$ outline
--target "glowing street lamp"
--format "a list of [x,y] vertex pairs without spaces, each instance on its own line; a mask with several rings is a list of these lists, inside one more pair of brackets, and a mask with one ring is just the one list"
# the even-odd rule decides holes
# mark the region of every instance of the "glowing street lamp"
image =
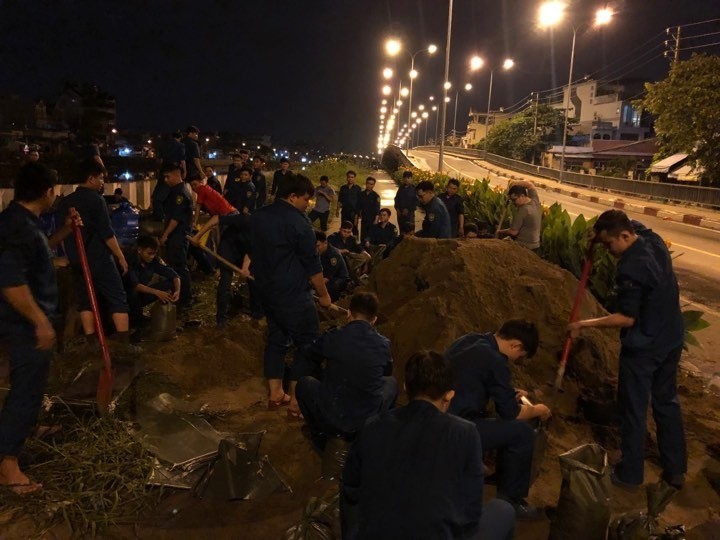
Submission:
[[387,67],[383,69],[383,76],[385,79],[389,79],[392,78],[393,74],[394,73],[392,69],[388,67]]
[[386,96],[390,95],[392,91],[391,87],[388,85],[384,85],[382,88],[382,94]]
[[406,87],[402,87],[400,90],[400,96],[403,97],[408,97],[408,96],[410,92],[408,88]]
[[411,80],[415,79],[418,75],[418,71],[414,69],[413,69],[409,72],[409,76]]
[[385,49],[386,53],[390,56],[396,56],[402,49],[402,45],[400,41],[392,38],[385,41]]
[[[567,138],[567,131],[574,62],[576,39],[578,29],[589,26],[588,22],[577,26],[573,25],[573,35],[571,49],[567,94],[565,95],[563,141],[561,150],[560,173],[560,182],[563,181],[565,165],[565,158]],[[538,14],[538,22],[541,27],[546,28],[551,28],[557,26],[564,19],[566,3],[558,0],[553,0],[543,3],[540,7]],[[607,8],[597,9],[595,16],[594,26],[603,26],[610,23],[614,14],[611,8]]]
[[466,83],[464,87],[465,90],[468,91],[472,90],[472,84],[470,83]]
[[452,86],[451,82],[447,81],[446,81],[443,86],[443,87],[445,90],[449,90]]
[[480,57],[476,55],[476,56],[471,57],[469,64],[470,66],[470,70],[472,71],[476,71],[480,69],[484,64],[484,60]]

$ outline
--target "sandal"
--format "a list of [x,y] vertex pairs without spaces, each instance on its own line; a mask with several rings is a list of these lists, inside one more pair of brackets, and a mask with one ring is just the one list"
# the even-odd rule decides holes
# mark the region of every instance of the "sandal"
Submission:
[[287,405],[291,402],[292,398],[289,394],[284,394],[280,400],[274,400],[268,399],[268,410],[276,410],[281,407]]

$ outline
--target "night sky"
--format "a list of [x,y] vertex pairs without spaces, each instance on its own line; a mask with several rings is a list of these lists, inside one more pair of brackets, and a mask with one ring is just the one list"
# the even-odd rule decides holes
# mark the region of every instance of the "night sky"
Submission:
[[[416,67],[421,74],[415,83],[414,103],[427,102],[427,95],[441,93],[447,14],[447,0],[129,0],[12,0],[0,0],[0,94],[15,93],[34,98],[53,98],[61,89],[63,80],[88,81],[101,87],[118,98],[118,124],[121,129],[171,130],[192,123],[207,131],[229,130],[247,134],[270,134],[278,143],[309,142],[323,144],[333,151],[372,152],[377,135],[382,67],[394,64],[384,58],[382,43],[388,35],[400,36],[412,53],[432,42],[440,48],[434,57],[417,54]],[[516,59],[516,68],[510,73],[495,72],[493,108],[510,106],[535,91],[566,83],[572,33],[570,23],[553,32],[536,29],[535,18],[539,0],[455,0],[450,80],[459,85],[472,81],[476,88],[459,101],[458,130],[469,107],[485,110],[489,72],[486,68],[470,76],[465,68],[470,54],[477,53],[498,65],[507,54]],[[665,76],[668,64],[661,55],[664,28],[720,17],[719,0],[623,0],[613,5],[618,12],[611,26],[599,31],[578,32],[575,79],[591,73],[610,78],[631,76],[654,81]],[[597,1],[571,0],[571,20],[578,25],[592,20]],[[688,28],[688,35],[720,31],[720,22]],[[685,42],[683,46],[720,42],[720,33]],[[409,71],[409,56],[400,54],[398,68]],[[697,50],[719,54],[718,46]],[[452,124],[452,103],[447,117]]]

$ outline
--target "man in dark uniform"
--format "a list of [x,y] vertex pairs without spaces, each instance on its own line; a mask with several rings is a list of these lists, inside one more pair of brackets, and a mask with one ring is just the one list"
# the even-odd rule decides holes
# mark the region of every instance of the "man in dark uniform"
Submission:
[[226,183],[224,196],[241,214],[250,214],[255,210],[256,198],[256,190],[254,185],[251,180],[252,174],[252,170],[247,167],[243,167],[239,172],[238,176],[231,182]]
[[294,418],[300,418],[300,411],[294,396],[297,378],[306,374],[291,368],[289,375],[289,395],[283,391],[283,379],[285,375],[285,357],[291,344],[296,348],[294,365],[303,366],[302,358],[307,348],[319,336],[319,322],[311,291],[311,285],[317,294],[321,306],[328,307],[331,302],[324,280],[319,256],[317,252],[314,232],[305,213],[314,191],[313,185],[309,179],[299,174],[286,178],[273,204],[262,207],[252,215],[252,253],[251,272],[255,279],[261,303],[267,318],[268,332],[264,356],[264,373],[269,389],[269,409],[289,404],[288,414]]
[[445,204],[450,218],[451,228],[451,237],[456,238],[461,237],[464,230],[464,205],[462,197],[458,195],[458,191],[460,184],[457,179],[451,178],[448,182],[446,188],[446,192],[437,197]]
[[[124,352],[135,353],[140,351],[129,343],[129,308],[121,276],[127,273],[128,265],[112,228],[107,206],[101,194],[106,172],[103,166],[93,160],[89,159],[82,162],[79,168],[80,177],[82,182],[73,193],[63,198],[58,207],[58,215],[67,216],[73,207],[80,215],[84,223],[82,230],[84,245],[95,291],[99,304],[111,313],[116,332],[111,338]],[[78,252],[74,242],[66,242],[65,247],[73,272],[77,302],[84,333],[92,350],[99,350],[99,346],[91,304],[85,282]]]
[[342,492],[341,519],[343,523],[343,538],[390,540],[480,539],[487,540],[508,540],[514,537],[514,514],[511,504],[495,498],[483,504],[483,471],[481,439],[473,424],[450,414],[445,414],[453,397],[453,372],[449,361],[438,352],[418,352],[409,359],[405,368],[405,385],[410,401],[407,406],[387,411],[368,420],[351,447],[342,475]]
[[372,255],[374,263],[378,262],[388,247],[394,243],[398,233],[395,225],[389,222],[391,214],[391,209],[384,208],[379,211],[378,218],[378,222],[371,227],[368,238],[365,242],[365,249]]
[[189,308],[192,302],[191,277],[187,264],[188,244],[186,236],[190,233],[193,220],[193,212],[194,206],[192,197],[185,182],[182,180],[179,167],[173,164],[163,165],[162,174],[163,179],[171,189],[164,206],[165,227],[160,240],[161,245],[165,245],[165,257],[167,264],[179,275],[181,282],[181,287],[179,308]]
[[217,193],[222,194],[223,190],[222,186],[216,175],[216,174],[212,166],[206,166],[204,170],[207,181],[206,185],[217,192]]
[[239,172],[243,165],[242,160],[239,154],[233,153],[231,156],[232,161],[227,170],[225,182],[226,186],[236,178],[239,174]]
[[189,126],[186,131],[186,136],[183,142],[185,149],[186,171],[186,175],[184,179],[188,180],[197,179],[205,180],[205,176],[203,170],[200,159],[201,156],[200,149],[197,142],[199,137],[199,129],[195,126]]
[[159,241],[153,236],[140,236],[137,241],[137,248],[128,261],[129,270],[125,277],[125,283],[130,309],[130,321],[133,326],[139,326],[142,322],[142,308],[158,300],[163,303],[178,302],[180,295],[180,279],[176,272],[168,266],[158,257]]
[[421,181],[416,188],[417,197],[424,208],[425,213],[425,217],[422,224],[422,230],[415,236],[426,238],[437,238],[439,239],[451,237],[451,230],[450,217],[446,206],[435,196],[433,183],[429,181]]
[[290,163],[288,159],[284,157],[280,159],[280,168],[274,172],[272,184],[271,189],[271,195],[275,196],[282,186],[293,174],[290,168]]
[[342,222],[348,222],[352,223],[352,228],[353,234],[357,235],[358,233],[359,203],[362,191],[355,183],[356,175],[355,171],[349,170],[346,174],[347,183],[340,188],[338,198],[338,204],[336,212],[340,213]]
[[41,489],[42,485],[31,481],[19,468],[18,457],[37,420],[47,382],[55,341],[53,323],[58,307],[58,291],[51,250],[72,233],[72,222],[80,223],[76,211],[69,214],[64,224],[49,240],[42,232],[39,216],[52,208],[55,200],[54,186],[56,182],[56,175],[45,166],[35,162],[26,164],[20,169],[14,185],[14,199],[0,215],[0,337],[0,343],[9,355],[11,374],[11,386],[0,413],[0,485],[19,495],[28,495]]
[[402,184],[397,190],[394,201],[394,206],[397,214],[398,222],[398,226],[405,222],[409,222],[413,224],[413,231],[415,224],[415,212],[417,205],[417,196],[415,186],[413,182],[413,175],[411,171],[405,171],[403,174]]
[[[519,519],[540,519],[545,516],[542,511],[529,505],[525,499],[529,493],[534,440],[534,430],[527,421],[537,417],[546,420],[550,415],[550,410],[544,405],[521,405],[518,400],[528,393],[513,388],[508,362],[534,356],[538,345],[538,332],[534,324],[520,320],[511,320],[504,323],[498,331],[493,334],[469,333],[452,343],[446,353],[455,371],[455,394],[448,412],[475,423],[482,440],[484,451],[497,449],[497,493],[499,498],[506,500],[512,504]],[[495,416],[490,416],[487,407],[490,400],[494,402]]]
[[377,222],[380,209],[380,197],[378,193],[374,191],[376,180],[372,177],[366,178],[366,189],[361,193],[358,205],[358,211],[361,221],[360,241],[363,243],[367,241],[371,227]]
[[337,301],[343,293],[347,291],[349,286],[352,282],[344,259],[341,253],[333,246],[329,244],[326,233],[321,231],[315,231],[317,248],[323,269],[323,274],[328,291],[333,302]]
[[263,172],[263,168],[265,164],[263,156],[255,155],[252,160],[253,172],[251,180],[256,189],[256,203],[255,207],[259,208],[265,205],[267,197],[267,183],[266,178]]
[[609,316],[583,320],[570,324],[569,330],[574,337],[585,327],[620,328],[621,345],[618,387],[622,457],[611,475],[613,483],[627,489],[636,489],[643,483],[648,401],[651,397],[664,480],[678,489],[682,488],[687,467],[687,451],[681,411],[677,391],[677,372],[684,342],[684,325],[679,300],[679,290],[670,254],[663,239],[619,210],[608,210],[599,216],[593,227],[593,240],[602,243],[610,253],[618,259],[616,274],[617,310]]
[[347,325],[326,331],[309,349],[305,359],[319,367],[324,361],[325,367],[320,377],[306,376],[298,381],[297,390],[298,403],[309,428],[314,448],[320,452],[324,450],[328,436],[341,436],[350,440],[369,417],[383,412],[393,407],[398,391],[397,381],[392,376],[392,360],[389,340],[377,332],[373,326],[377,320],[378,298],[372,293],[354,293],[351,299]]
[[336,248],[345,258],[347,263],[348,269],[353,280],[358,281],[360,274],[367,272],[367,266],[371,259],[371,255],[365,251],[353,234],[351,221],[343,221],[339,230],[328,237],[329,244]]
[[[161,148],[160,156],[161,166],[173,163],[180,166],[182,179],[186,177],[186,170],[185,147],[181,140],[181,134],[178,132],[173,132],[170,137]],[[151,196],[152,215],[154,220],[159,221],[163,221],[163,204],[170,190],[166,183],[162,179],[158,173],[158,180]]]

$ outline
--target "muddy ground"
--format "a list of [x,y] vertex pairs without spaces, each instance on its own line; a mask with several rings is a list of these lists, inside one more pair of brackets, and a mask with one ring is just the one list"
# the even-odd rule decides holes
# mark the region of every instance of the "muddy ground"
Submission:
[[[532,503],[551,507],[557,504],[561,481],[557,455],[585,443],[598,442],[608,450],[611,461],[618,459],[616,427],[607,424],[612,412],[612,397],[617,365],[618,345],[615,330],[589,332],[571,356],[563,393],[558,395],[546,382],[554,380],[557,360],[577,281],[570,273],[549,264],[514,244],[495,240],[479,240],[466,242],[413,239],[402,243],[390,258],[375,268],[367,287],[380,295],[382,313],[379,331],[391,339],[398,378],[402,380],[404,361],[420,348],[441,350],[465,332],[494,330],[507,318],[523,317],[534,321],[540,329],[541,347],[534,360],[513,367],[516,386],[531,391],[531,399],[546,403],[556,412],[548,428],[550,446],[529,498]],[[140,376],[165,382],[147,391],[168,391],[202,409],[216,429],[232,431],[267,431],[261,449],[292,488],[292,493],[275,494],[264,500],[217,504],[194,499],[189,492],[170,492],[161,503],[133,526],[109,530],[106,538],[189,539],[276,539],[299,519],[308,497],[332,492],[333,483],[320,479],[320,461],[300,432],[300,423],[286,420],[285,411],[268,412],[261,357],[265,326],[254,327],[236,317],[224,331],[213,328],[213,283],[207,281],[199,285],[202,327],[185,331],[173,342],[147,345],[143,361],[153,376]],[[704,378],[683,370],[678,380],[685,419],[690,459],[686,488],[675,497],[661,517],[663,524],[686,524],[689,538],[716,538],[720,529],[720,420],[717,397],[709,392]],[[617,513],[644,507],[644,497],[613,488],[612,511]],[[646,465],[646,482],[656,482],[660,472],[651,418]],[[518,525],[516,539],[548,538],[549,521]],[[28,538],[30,523],[5,524],[0,539]],[[602,309],[589,294],[584,301],[582,316],[601,315]],[[72,361],[67,354],[56,361],[56,373]],[[58,526],[51,537],[64,538],[63,528]]]

